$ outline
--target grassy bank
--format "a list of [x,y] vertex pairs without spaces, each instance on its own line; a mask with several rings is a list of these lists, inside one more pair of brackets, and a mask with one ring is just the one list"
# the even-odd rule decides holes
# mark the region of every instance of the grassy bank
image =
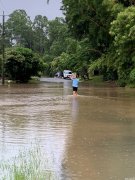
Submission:
[[18,156],[15,157],[9,161],[1,162],[0,163],[0,179],[3,180],[56,180],[58,179],[55,173],[52,169],[51,164],[48,160],[44,153],[42,153],[40,148],[35,147],[30,150],[26,150],[19,152]]
[[116,87],[117,85],[118,84],[114,81],[105,81],[103,80],[103,76],[99,75],[101,76],[93,76],[89,78],[91,79],[87,80],[92,84],[90,85],[103,86],[110,86],[113,87],[111,86]]

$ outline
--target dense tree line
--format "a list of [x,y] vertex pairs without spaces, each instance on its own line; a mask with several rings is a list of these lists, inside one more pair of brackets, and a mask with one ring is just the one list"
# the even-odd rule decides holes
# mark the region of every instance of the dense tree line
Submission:
[[87,49],[82,56],[79,57],[85,65],[86,69],[88,75],[91,75],[98,71],[99,73],[103,75],[105,80],[118,80],[119,85],[123,86],[127,84],[135,82],[135,33],[135,1],[133,0],[80,0],[63,0],[63,8],[68,26],[74,37],[80,42],[84,42],[83,46],[80,47],[80,52],[84,50],[84,48]]
[[[66,18],[57,18],[50,21],[45,16],[37,15],[32,22],[24,10],[17,10],[12,13],[5,24],[5,32],[6,36],[5,41],[5,45],[8,49],[8,53],[14,48],[18,47],[31,49],[32,53],[39,59],[40,69],[35,71],[44,73],[45,75],[52,76],[58,71],[62,71],[65,69],[70,69],[79,73],[84,78],[88,78],[97,74],[103,75],[104,80],[115,80],[122,86],[135,83],[135,0],[62,0],[62,11]],[[2,26],[0,23],[0,33],[2,30]],[[0,45],[0,50],[2,54],[2,48]],[[2,45],[2,36],[0,39]]]
[[[20,81],[26,81],[26,72],[31,72],[26,70],[26,68],[25,64],[26,64],[30,63],[29,53],[31,52],[32,53],[32,57],[37,57],[39,62],[40,66],[38,64],[39,69],[35,68],[35,73],[31,73],[31,75],[45,74],[50,76],[54,75],[56,69],[53,69],[52,62],[53,60],[61,54],[66,51],[66,45],[67,43],[65,39],[68,37],[68,31],[67,26],[63,19],[61,18],[56,18],[55,20],[49,21],[48,21],[47,17],[39,15],[38,14],[32,22],[29,17],[24,10],[15,10],[10,16],[6,22],[5,23],[5,39],[4,44],[6,48],[5,51],[5,74],[9,76],[7,77],[15,80],[15,77],[17,78],[16,80],[18,81],[17,77],[21,77]],[[18,62],[20,62],[19,58],[18,53],[22,55],[22,51],[26,52],[25,56],[25,60],[21,65],[21,68],[23,64],[24,66],[25,75],[23,71],[22,76],[22,77],[17,75],[15,69],[14,63],[18,64]],[[3,43],[2,32],[2,23],[0,26],[1,37],[0,38],[0,51],[1,55],[0,58],[2,62],[2,53],[3,49],[2,47]],[[9,60],[9,54],[13,56]],[[32,65],[33,61],[31,57],[31,65]],[[29,73],[28,78],[29,79],[30,78],[30,74]],[[18,67],[18,71],[19,69],[20,67]],[[9,68],[10,70],[7,69]]]

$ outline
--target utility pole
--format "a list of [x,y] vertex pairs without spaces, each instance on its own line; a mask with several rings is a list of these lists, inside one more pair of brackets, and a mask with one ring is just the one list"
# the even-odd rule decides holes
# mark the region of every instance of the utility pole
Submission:
[[5,84],[5,16],[9,16],[10,15],[5,15],[3,10],[3,15],[1,15],[0,16],[2,16],[2,68],[1,66],[2,70],[1,68],[2,74],[1,73],[2,78],[2,84]]
[[5,61],[5,19],[4,10],[3,12],[3,16],[2,14],[3,19],[2,28],[2,84],[5,84],[5,65],[4,67]]

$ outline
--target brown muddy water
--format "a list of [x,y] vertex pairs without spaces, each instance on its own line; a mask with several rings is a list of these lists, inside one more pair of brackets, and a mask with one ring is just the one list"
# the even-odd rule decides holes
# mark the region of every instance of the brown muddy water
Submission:
[[93,86],[89,83],[80,82],[79,89],[79,97],[73,97],[72,95],[71,80],[63,80],[47,78],[42,78],[40,84],[15,84],[0,86],[0,161],[4,161],[16,156],[21,149],[31,147],[32,143],[38,142],[49,158],[48,161],[53,161],[53,169],[57,174],[59,180],[135,180],[135,89],[103,86]]

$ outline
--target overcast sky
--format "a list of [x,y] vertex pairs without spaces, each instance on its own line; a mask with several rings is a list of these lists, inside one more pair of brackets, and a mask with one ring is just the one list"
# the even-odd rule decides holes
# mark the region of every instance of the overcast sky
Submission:
[[62,12],[60,9],[61,5],[61,0],[50,0],[49,4],[47,4],[47,0],[0,0],[0,15],[2,15],[4,10],[5,15],[7,15],[11,14],[14,10],[19,9],[24,9],[26,12],[29,17],[30,15],[31,20],[33,20],[36,15],[41,15],[45,16],[50,20],[55,19],[55,17],[63,17]]

